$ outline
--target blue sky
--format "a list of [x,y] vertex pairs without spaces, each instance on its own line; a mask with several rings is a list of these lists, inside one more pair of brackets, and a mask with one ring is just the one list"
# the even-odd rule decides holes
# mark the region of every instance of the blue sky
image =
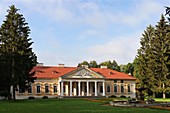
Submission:
[[170,0],[0,0],[0,25],[5,18],[5,16],[10,5],[15,5],[19,9],[20,9],[19,13],[23,14],[31,30],[30,36],[34,42],[33,46],[33,50],[36,54],[38,58],[38,61],[43,63],[46,65],[51,65],[55,66],[61,63],[65,64],[67,66],[77,66],[77,64],[83,61],[90,61],[95,60],[99,63],[103,61],[116,60],[120,64],[126,64],[133,61],[137,53],[137,49],[141,46],[139,44],[141,35],[146,28],[149,24],[156,25],[160,18],[160,15],[165,13],[165,9],[164,6],[170,6]]

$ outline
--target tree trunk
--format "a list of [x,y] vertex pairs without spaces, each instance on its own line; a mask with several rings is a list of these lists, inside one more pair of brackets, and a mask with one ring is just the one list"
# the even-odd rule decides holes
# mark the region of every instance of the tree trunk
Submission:
[[155,96],[155,92],[153,92],[153,98],[157,97]]
[[11,100],[11,87],[9,85],[8,90],[8,100]]
[[12,62],[12,92],[13,100],[15,101],[16,100],[15,93],[15,83],[14,80],[15,82],[14,77],[14,62],[15,64],[14,60],[14,56],[13,55]]
[[166,98],[165,91],[164,92],[165,88],[165,84],[163,82],[163,98],[165,99]]
[[165,92],[163,92],[163,97],[165,100],[166,97]]

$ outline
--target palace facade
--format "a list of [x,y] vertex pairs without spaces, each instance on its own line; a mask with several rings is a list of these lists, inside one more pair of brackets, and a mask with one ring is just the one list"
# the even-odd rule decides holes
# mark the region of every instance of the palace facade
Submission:
[[21,88],[18,86],[19,91],[16,91],[16,98],[27,98],[32,96],[36,98],[42,98],[43,96],[54,97],[78,97],[99,96],[118,96],[116,97],[124,96],[134,98],[136,97],[135,87],[135,83],[136,79],[130,75],[124,73],[109,69],[108,70],[106,66],[102,66],[101,68],[88,68],[87,66],[77,67],[66,67],[62,64],[63,65],[59,64],[61,65],[55,67],[51,66],[45,66],[41,65],[39,66],[35,66],[32,71],[35,72],[35,77],[37,78],[34,83],[33,83],[29,86],[27,91],[25,91]]

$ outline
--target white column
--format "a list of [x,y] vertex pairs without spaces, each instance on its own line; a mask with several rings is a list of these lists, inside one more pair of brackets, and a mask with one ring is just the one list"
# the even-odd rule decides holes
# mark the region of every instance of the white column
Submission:
[[132,93],[131,98],[136,98],[136,93],[135,86],[136,88],[135,83],[136,82],[132,82],[132,86],[131,90],[132,88]]
[[63,89],[64,91],[63,85],[63,81],[61,81],[61,96],[63,96]]
[[86,95],[85,94],[84,91],[85,93],[85,85],[83,81],[82,83],[82,96]]
[[87,81],[87,96],[89,96],[89,81]]
[[97,81],[95,81],[95,96],[97,96]]
[[74,96],[77,96],[77,85],[76,87],[77,83],[78,82],[74,82],[73,87],[73,92]]
[[103,80],[103,96],[105,96],[105,82]]
[[72,96],[72,81],[70,81],[70,96]]
[[78,96],[81,96],[81,81],[79,81],[78,84]]
[[61,93],[61,89],[60,91],[61,87],[60,82],[58,82],[58,89],[57,87],[58,91],[58,97]]
[[68,82],[66,82],[65,87],[65,93],[68,97],[69,93],[68,86]]

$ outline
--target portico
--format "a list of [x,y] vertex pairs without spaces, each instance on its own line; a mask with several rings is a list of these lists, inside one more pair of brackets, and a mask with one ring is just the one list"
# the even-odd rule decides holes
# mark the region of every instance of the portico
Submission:
[[[60,81],[59,85],[59,89],[61,89],[61,92],[60,96],[105,96],[105,80],[77,80],[71,79],[73,80],[64,80]],[[101,87],[98,86],[101,86],[102,84],[102,90],[101,88],[100,90]]]

